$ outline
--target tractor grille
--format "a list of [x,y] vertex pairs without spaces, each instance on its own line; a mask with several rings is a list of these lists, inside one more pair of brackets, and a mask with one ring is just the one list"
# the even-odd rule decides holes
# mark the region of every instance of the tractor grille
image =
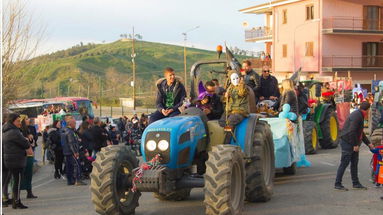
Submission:
[[151,131],[153,132],[148,132],[145,139],[145,152],[147,160],[149,161],[154,158],[157,154],[160,154],[162,159],[161,160],[161,164],[165,164],[169,163],[170,159],[170,148],[171,146],[169,144],[169,148],[165,151],[162,151],[158,149],[158,147],[153,151],[152,152],[147,150],[146,147],[146,142],[148,142],[150,140],[154,140],[157,144],[162,140],[167,140],[169,143],[170,144],[170,133],[165,131]]

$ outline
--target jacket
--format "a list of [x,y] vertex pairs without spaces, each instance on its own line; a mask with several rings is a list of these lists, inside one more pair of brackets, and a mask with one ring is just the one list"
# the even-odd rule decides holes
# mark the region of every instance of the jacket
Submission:
[[74,130],[68,127],[65,127],[61,135],[61,139],[63,151],[63,154],[66,156],[74,155],[75,153],[79,153],[79,142],[78,137]]
[[89,150],[93,150],[93,135],[91,134],[91,130],[89,129],[85,129],[81,134],[79,131],[79,136],[81,140],[81,146],[82,146],[87,149]]
[[54,128],[50,128],[47,133],[48,133],[47,143],[47,147],[52,150],[58,152],[64,150],[62,149],[61,138],[61,133],[60,129]]
[[207,115],[208,119],[211,120],[220,119],[224,111],[223,109],[223,105],[220,98],[217,94],[214,94],[211,98],[211,104],[212,110],[211,108],[211,113]]
[[229,95],[227,106],[227,113],[230,114],[240,114],[246,117],[248,114],[249,103],[248,100],[248,89],[244,83],[240,83],[238,86],[230,85],[227,90],[227,91]]
[[246,84],[247,85],[253,89],[255,95],[258,95],[258,93],[260,86],[260,76],[253,70],[249,71],[251,72],[246,73],[243,77]]
[[266,79],[261,76],[260,81],[260,85],[259,94],[260,98],[261,96],[265,97],[265,100],[268,100],[270,96],[273,96],[279,98],[280,96],[279,88],[278,87],[278,83],[277,79],[273,76],[269,75],[270,76]]
[[103,146],[104,148],[107,144],[107,134],[105,134],[105,131],[100,126],[96,125],[90,129],[90,131],[93,141],[93,149],[97,151],[100,151]]
[[4,154],[4,161],[5,167],[10,168],[24,168],[26,165],[26,151],[30,146],[29,141],[24,137],[19,128],[12,124],[7,122],[8,123],[5,123],[2,130],[3,134],[2,138]]
[[358,109],[350,114],[348,118],[347,118],[341,133],[341,139],[347,143],[352,145],[353,146],[357,146],[361,144],[361,140],[362,141],[367,145],[371,143],[370,142],[366,136],[363,130],[364,128],[364,120],[363,113]]
[[293,90],[289,90],[289,91],[284,92],[280,99],[280,102],[279,111],[283,111],[282,110],[284,104],[289,104],[290,106],[290,112],[292,112],[298,115],[298,103],[297,96]]
[[179,107],[183,105],[183,102],[186,96],[186,91],[184,85],[179,81],[181,80],[176,79],[173,84],[170,88],[173,93],[173,100],[174,98],[173,105],[170,107],[166,107],[166,96],[167,88],[168,88],[166,79],[161,79],[156,83],[157,87],[157,91],[156,106],[158,111],[161,112],[162,109],[168,109],[172,108],[174,112],[175,111],[178,110]]

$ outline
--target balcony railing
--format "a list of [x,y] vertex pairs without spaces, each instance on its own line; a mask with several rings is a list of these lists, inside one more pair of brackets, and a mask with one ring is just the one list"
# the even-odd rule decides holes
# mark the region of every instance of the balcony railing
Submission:
[[269,39],[271,39],[272,33],[272,29],[268,27],[264,26],[262,27],[260,27],[254,28],[250,30],[246,30],[245,33],[245,40],[247,41]]
[[382,18],[380,19],[365,19],[358,17],[332,17],[330,18],[325,18],[323,21],[323,29],[337,29],[344,30],[363,31],[383,31],[383,22]]
[[383,69],[383,55],[378,55],[380,56],[327,56],[323,57],[323,61],[322,65],[323,67],[338,68],[365,68],[382,67]]

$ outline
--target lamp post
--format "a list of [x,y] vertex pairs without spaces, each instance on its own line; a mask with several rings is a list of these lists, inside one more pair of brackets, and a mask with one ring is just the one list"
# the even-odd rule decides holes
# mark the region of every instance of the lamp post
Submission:
[[[293,40],[294,38],[293,49],[293,61],[294,71],[296,71],[296,65],[295,60],[296,55],[295,51],[296,47],[296,40],[295,40],[297,29],[299,29],[301,27],[311,23],[318,22],[321,20],[319,19],[315,19],[311,20],[307,22],[301,24],[296,27],[295,26],[294,32],[294,36]],[[318,41],[319,43],[319,40]]]
[[182,33],[182,34],[184,37],[184,84],[186,90],[187,88],[187,68],[186,53],[186,49],[187,33],[188,33],[199,28],[201,26],[197,26],[195,27],[190,29]]

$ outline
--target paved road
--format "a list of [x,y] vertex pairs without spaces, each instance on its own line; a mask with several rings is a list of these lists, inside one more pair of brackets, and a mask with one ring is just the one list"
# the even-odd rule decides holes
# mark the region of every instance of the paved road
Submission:
[[[347,192],[339,192],[332,189],[336,171],[339,160],[340,149],[326,150],[321,150],[318,154],[309,156],[308,159],[312,162],[312,166],[308,168],[299,168],[297,174],[293,176],[278,176],[275,181],[275,192],[271,200],[266,203],[245,203],[244,215],[256,214],[259,215],[287,215],[291,214],[298,215],[325,215],[330,214],[334,215],[353,214],[357,215],[364,214],[368,215],[377,214],[381,214],[383,210],[383,201],[378,198],[383,195],[383,188],[374,188],[369,180],[369,163],[371,156],[366,147],[363,145],[360,158],[360,176],[361,182],[370,188],[366,191],[361,191],[351,190]],[[34,193],[40,198],[32,200],[25,199],[26,193],[22,193],[22,201],[31,208],[24,210],[14,210],[8,207],[3,210],[4,214],[53,215],[91,215],[96,214],[91,203],[89,187],[87,186],[78,187],[72,186],[67,187],[64,179],[57,180],[53,179],[53,167],[45,164],[33,178]],[[140,202],[140,207],[136,209],[136,215],[191,215],[204,214],[203,197],[202,189],[193,189],[190,200],[181,202],[170,202],[160,201],[152,197],[151,193],[143,193]],[[351,188],[351,183],[350,174],[348,170],[345,175],[344,182],[345,186]]]

